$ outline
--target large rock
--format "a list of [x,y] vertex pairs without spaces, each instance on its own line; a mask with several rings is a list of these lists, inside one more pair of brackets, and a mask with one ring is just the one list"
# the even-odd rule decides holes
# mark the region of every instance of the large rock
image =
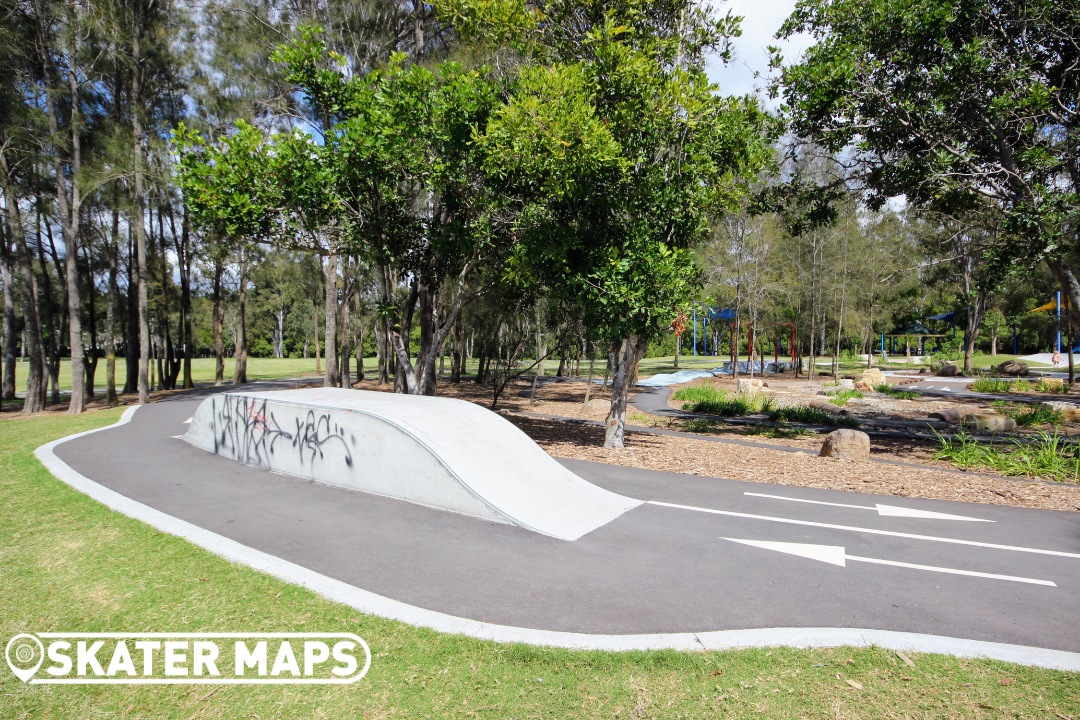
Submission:
[[859,382],[864,382],[872,388],[887,383],[883,373],[880,369],[876,368],[870,368],[855,376],[855,379],[857,388]]
[[826,438],[819,454],[822,457],[830,457],[848,460],[854,460],[865,461],[870,459],[870,438],[865,432],[849,429],[839,429],[830,433]]
[[849,378],[839,379],[837,388],[840,390],[855,390],[855,381]]
[[760,391],[765,386],[762,380],[756,378],[752,379],[738,379],[738,393],[743,394],[753,394]]
[[929,418],[943,421],[955,424],[961,422],[965,416],[984,412],[984,410],[978,406],[972,405],[959,405],[933,412],[928,415]]
[[1004,375],[1019,376],[1026,376],[1030,373],[1027,364],[1014,360],[1002,362],[997,367],[998,372]]
[[857,380],[855,383],[855,389],[861,392],[865,393],[874,392],[875,386],[869,382],[862,380]]
[[1015,419],[998,413],[984,411],[982,412],[965,415],[961,422],[962,424],[973,428],[978,432],[991,433],[1004,433],[1013,432],[1018,428]]
[[937,370],[935,374],[940,377],[955,377],[959,375],[960,371],[959,367],[951,363],[946,363]]
[[1042,406],[1061,413],[1064,421],[1069,423],[1080,422],[1080,405],[1058,401],[1048,401],[1040,403]]

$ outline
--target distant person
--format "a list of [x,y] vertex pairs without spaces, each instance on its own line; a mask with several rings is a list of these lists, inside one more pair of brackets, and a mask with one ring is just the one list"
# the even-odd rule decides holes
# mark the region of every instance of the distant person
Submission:
[[1056,367],[1062,363],[1062,357],[1059,351],[1055,350],[1052,356],[1051,361],[1053,366]]

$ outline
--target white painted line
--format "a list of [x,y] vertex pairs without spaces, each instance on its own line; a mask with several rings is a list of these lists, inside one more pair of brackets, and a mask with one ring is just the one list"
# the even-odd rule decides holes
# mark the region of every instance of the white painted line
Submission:
[[126,497],[78,473],[55,455],[54,449],[63,442],[126,424],[138,408],[129,407],[114,425],[83,432],[44,444],[34,454],[56,478],[108,507],[169,534],[173,534],[226,559],[307,588],[317,594],[365,613],[443,632],[499,642],[579,649],[625,651],[670,649],[688,651],[708,651],[777,646],[804,648],[855,646],[940,654],[972,658],[988,658],[1030,666],[1080,673],[1080,653],[927,634],[871,629],[823,627],[794,628],[786,627],[712,631],[623,635],[575,633],[496,625],[424,609],[372,593],[247,546],[174,517]]
[[964,521],[977,522],[996,522],[996,521],[951,514],[878,504],[873,507],[858,505],[828,502],[782,496],[762,493],[744,492],[744,496],[750,496],[828,506],[865,510],[877,511],[880,516]]
[[935,572],[1033,584],[1053,587],[1057,587],[1055,582],[1022,577],[916,564],[889,560],[847,555],[843,546],[837,546],[771,541],[762,541],[722,537],[724,540],[815,560],[846,568],[846,561],[854,561]]
[[677,509],[706,513],[798,525],[859,532],[889,536],[979,547],[1080,559],[1080,553],[1015,546],[925,535],[851,526],[800,520],[720,510],[655,501],[647,501],[648,504]]
[[183,424],[191,424],[193,421],[193,417],[189,417]]
[[1026,583],[1053,587],[1057,587],[1055,582],[1036,579],[1007,575],[932,566],[856,556],[846,555],[846,560],[922,570],[941,573],[961,575],[983,578]]

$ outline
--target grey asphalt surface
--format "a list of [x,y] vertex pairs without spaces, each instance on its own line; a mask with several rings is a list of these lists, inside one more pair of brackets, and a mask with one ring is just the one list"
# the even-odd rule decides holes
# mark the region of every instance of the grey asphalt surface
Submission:
[[[128,497],[244,544],[372,592],[428,609],[481,621],[540,629],[608,634],[695,631],[792,626],[876,628],[1080,651],[1080,558],[1054,556],[704,513],[646,504],[575,542],[560,541],[519,529],[245,466],[192,447],[178,438],[207,390],[140,408],[129,424],[60,444],[55,453],[78,472]],[[562,461],[568,468],[602,487],[637,498],[779,518],[1080,553],[1080,514],[857,494],[645,471],[576,461]],[[843,567],[730,542],[722,537],[842,546],[849,555],[1047,580],[1058,584],[1053,587],[857,562]],[[995,523],[880,517],[876,512],[747,496],[747,492],[871,507],[877,503],[978,517]]]

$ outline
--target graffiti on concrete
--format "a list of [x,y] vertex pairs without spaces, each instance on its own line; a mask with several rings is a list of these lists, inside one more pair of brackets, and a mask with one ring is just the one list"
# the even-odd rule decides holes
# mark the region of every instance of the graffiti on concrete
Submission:
[[347,439],[345,429],[331,420],[331,414],[327,412],[318,414],[310,408],[303,417],[294,417],[291,428],[287,420],[283,428],[266,400],[226,394],[222,399],[213,398],[211,424],[214,437],[214,453],[229,455],[242,462],[265,467],[270,466],[270,456],[278,452],[295,452],[300,463],[312,464],[325,459],[328,449],[338,449],[348,467],[352,467],[353,459],[350,444],[355,445],[356,440],[351,431]]

